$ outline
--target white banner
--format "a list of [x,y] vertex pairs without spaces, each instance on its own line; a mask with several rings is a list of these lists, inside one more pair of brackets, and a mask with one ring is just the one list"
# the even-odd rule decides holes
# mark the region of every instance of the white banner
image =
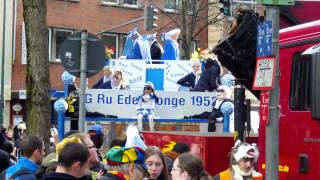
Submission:
[[164,89],[170,91],[177,91],[179,87],[179,85],[175,83],[177,83],[177,81],[189,73],[193,71],[190,61],[165,61],[164,78]]
[[[199,114],[205,111],[212,111],[213,104],[216,99],[216,94],[207,92],[168,92],[160,91],[155,93],[159,97],[159,101],[155,109],[155,117],[166,119],[171,118],[175,119],[178,115],[191,116],[189,115]],[[92,112],[98,112],[107,115],[115,115],[121,118],[132,118],[136,116],[136,105],[138,102],[138,97],[142,95],[142,91],[124,90],[94,89],[89,89],[86,93],[86,107],[87,111]]]
[[133,60],[135,61],[125,60],[120,60],[114,59],[116,60],[110,60],[110,63],[113,68],[121,70],[124,74],[124,77],[127,85],[129,85],[130,89],[133,90],[141,89],[144,85],[145,81],[146,67],[145,61],[139,61]]

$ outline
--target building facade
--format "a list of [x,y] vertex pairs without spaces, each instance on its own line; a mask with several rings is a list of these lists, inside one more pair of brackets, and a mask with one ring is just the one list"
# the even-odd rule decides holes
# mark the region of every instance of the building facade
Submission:
[[[122,56],[123,48],[128,31],[138,26],[140,34],[149,34],[157,32],[159,35],[167,31],[178,27],[177,22],[178,10],[182,0],[47,0],[47,22],[49,34],[49,46],[50,76],[51,90],[63,90],[63,84],[61,77],[64,70],[62,65],[58,57],[59,51],[63,41],[71,34],[84,29],[93,34],[99,34],[98,37],[101,38],[105,46],[115,49],[114,58]],[[11,98],[10,107],[16,104],[22,105],[22,110],[18,112],[11,110],[9,119],[10,124],[14,124],[22,119],[26,120],[25,110],[26,88],[26,68],[27,64],[26,55],[25,34],[24,29],[22,0],[15,0],[16,5],[15,40],[15,53],[12,65]],[[159,10],[157,23],[158,27],[149,32],[144,31],[144,8],[151,4]],[[194,46],[203,48],[207,48],[208,42],[208,28],[196,29],[197,33],[195,40]],[[102,76],[99,74],[92,77],[88,80],[89,87]],[[76,78],[76,83],[79,84],[80,79]],[[207,22],[203,21],[200,27]],[[52,112],[53,117],[56,112]],[[205,11],[203,14],[208,15]]]

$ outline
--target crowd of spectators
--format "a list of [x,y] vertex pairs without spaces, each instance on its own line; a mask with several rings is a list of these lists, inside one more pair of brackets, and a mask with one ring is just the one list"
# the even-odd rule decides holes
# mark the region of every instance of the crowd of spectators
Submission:
[[39,137],[29,134],[23,134],[19,140],[19,152],[20,156],[14,155],[12,149],[8,150],[6,142],[10,142],[10,130],[2,128],[1,133],[1,147],[0,151],[1,169],[0,179],[11,180],[33,180],[37,179],[44,180],[73,180],[77,179],[84,180],[177,180],[202,180],[223,179],[227,176],[229,180],[236,179],[250,180],[254,178],[259,180],[262,179],[262,175],[254,170],[254,166],[257,162],[259,151],[255,144],[250,144],[243,142],[237,142],[231,149],[230,168],[213,177],[205,170],[203,162],[198,156],[190,152],[189,144],[182,142],[176,142],[171,150],[164,152],[159,147],[153,146],[149,146],[143,141],[143,137],[136,126],[132,125],[128,127],[126,138],[120,137],[116,137],[110,142],[108,151],[102,153],[100,150],[103,140],[104,130],[103,126],[96,124],[88,127],[87,133],[80,133],[76,131],[67,132],[64,139],[59,142],[55,142],[53,151],[45,153],[45,149],[43,141]]

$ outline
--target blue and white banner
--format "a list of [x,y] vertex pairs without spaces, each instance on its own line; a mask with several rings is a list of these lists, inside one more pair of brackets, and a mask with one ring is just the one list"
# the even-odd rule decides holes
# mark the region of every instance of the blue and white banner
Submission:
[[189,73],[193,71],[190,61],[165,61],[164,80],[164,89],[170,91],[177,91],[179,87],[179,86],[177,83],[177,81]]
[[164,64],[152,64],[148,61],[140,60],[125,60],[114,59],[110,60],[110,64],[113,68],[122,70],[124,74],[125,79],[131,90],[138,90],[142,89],[144,84],[147,80],[152,81],[155,85],[157,89],[168,91],[177,91],[179,87],[177,83],[178,80],[183,77],[189,73],[193,71],[190,61],[185,60],[173,61],[164,61]]
[[129,85],[130,89],[135,90],[137,90],[143,88],[145,82],[146,75],[145,77],[146,71],[146,65],[145,61],[140,61],[134,60],[136,61],[124,60],[120,60],[114,59],[116,60],[110,60],[110,63],[113,68],[121,70],[123,72],[125,80],[127,85]]
[[[155,93],[159,97],[159,101],[155,109],[155,116],[159,118],[177,118],[178,115],[188,116],[201,113],[205,111],[211,112],[214,104],[216,100],[216,94],[208,92],[168,92],[160,91]],[[136,116],[136,105],[138,102],[139,98],[142,94],[142,91],[124,90],[93,89],[89,89],[86,93],[86,107],[87,111],[92,112],[98,112],[107,115],[115,115],[121,118],[131,118]]]

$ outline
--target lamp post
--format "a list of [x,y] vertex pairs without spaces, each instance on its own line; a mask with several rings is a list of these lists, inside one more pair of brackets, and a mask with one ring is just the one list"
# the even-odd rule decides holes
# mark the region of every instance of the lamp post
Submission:
[[64,135],[64,121],[65,111],[67,110],[68,106],[67,102],[63,99],[61,99],[57,100],[54,104],[54,108],[55,110],[58,114],[58,121],[57,119],[58,125],[58,136],[60,142],[63,139]]

